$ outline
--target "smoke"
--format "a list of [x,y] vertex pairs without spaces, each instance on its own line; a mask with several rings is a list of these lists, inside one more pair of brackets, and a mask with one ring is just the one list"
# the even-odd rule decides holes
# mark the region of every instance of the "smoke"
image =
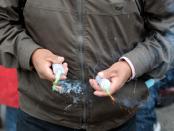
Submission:
[[166,9],[169,11],[167,12],[174,13],[174,4],[173,0],[168,0],[170,1],[166,2]]
[[[170,41],[168,42],[174,46],[174,34],[171,32],[167,32],[165,36],[165,38],[168,40],[166,41]],[[173,31],[174,33],[174,28]]]
[[72,93],[79,94],[83,94],[83,85],[81,81],[75,80],[69,80],[71,79],[67,80],[61,81],[59,83],[62,88],[60,92],[58,93],[64,94],[68,94]]

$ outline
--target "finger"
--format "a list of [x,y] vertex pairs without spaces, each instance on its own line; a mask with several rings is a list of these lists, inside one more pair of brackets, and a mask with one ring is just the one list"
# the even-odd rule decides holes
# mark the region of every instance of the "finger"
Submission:
[[64,61],[64,57],[60,56],[57,57],[57,58],[60,63],[63,63]]
[[63,63],[64,73],[65,74],[62,74],[60,79],[63,80],[67,79],[68,68],[68,64],[67,63]]
[[55,76],[54,75],[50,75],[50,73],[46,72],[44,73],[39,73],[39,77],[42,79],[48,80],[52,82],[55,80]]
[[50,81],[54,81],[55,79],[55,75],[53,73],[52,69],[50,68],[51,64],[46,64],[43,69],[45,70],[42,70],[39,74],[39,75],[42,79],[46,79]]
[[63,63],[64,73],[65,77],[67,75],[68,71],[68,64],[67,63]]
[[60,80],[66,80],[67,78],[67,76],[63,75],[60,77]]
[[55,55],[52,55],[46,59],[53,64],[62,64],[64,60],[64,57],[59,56]]
[[110,79],[110,78],[118,76],[118,66],[115,64],[113,65],[107,69],[102,71],[98,73],[98,75],[104,78]]
[[91,79],[90,78],[89,82],[91,86],[94,90],[98,90],[101,91],[103,89],[101,89],[96,81],[97,80]]
[[55,88],[54,88],[57,92],[61,92],[62,88],[61,86],[55,86]]
[[104,70],[98,73],[98,77],[99,76],[102,78],[110,79],[111,77],[111,73],[109,69],[105,69],[107,70]]
[[102,91],[96,91],[95,90],[94,95],[101,97],[109,96],[108,95],[106,92]]

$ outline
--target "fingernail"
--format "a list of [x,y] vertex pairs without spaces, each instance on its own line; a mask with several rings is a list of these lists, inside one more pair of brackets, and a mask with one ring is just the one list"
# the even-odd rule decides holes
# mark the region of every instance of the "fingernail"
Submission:
[[64,61],[64,57],[58,56],[58,60],[60,61]]
[[99,72],[98,74],[101,78],[102,76],[103,78],[104,74],[103,72]]
[[61,87],[59,86],[57,86],[55,87],[56,91],[61,92]]

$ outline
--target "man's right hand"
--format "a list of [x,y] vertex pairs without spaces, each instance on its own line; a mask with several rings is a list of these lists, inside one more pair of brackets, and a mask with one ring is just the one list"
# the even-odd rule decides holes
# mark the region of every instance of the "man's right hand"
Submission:
[[55,79],[55,75],[54,75],[52,70],[51,68],[52,64],[63,64],[64,69],[66,74],[62,75],[61,80],[66,79],[66,77],[68,70],[68,64],[66,63],[64,63],[64,57],[58,56],[54,54],[50,51],[46,49],[38,49],[34,51],[31,58],[31,61],[40,78],[42,79],[46,79],[50,81],[54,81]]

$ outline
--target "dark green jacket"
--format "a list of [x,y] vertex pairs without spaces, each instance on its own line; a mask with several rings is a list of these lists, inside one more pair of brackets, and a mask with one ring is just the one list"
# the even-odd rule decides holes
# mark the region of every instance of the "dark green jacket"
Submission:
[[[147,92],[144,82],[144,76],[149,75],[155,77],[161,77],[170,67],[170,63],[172,59],[172,55],[173,47],[167,36],[173,34],[174,20],[174,11],[172,5],[174,5],[174,0],[147,0],[143,1],[133,0],[27,0],[24,4],[19,0],[0,0],[0,63],[9,67],[17,67],[19,76],[20,105],[21,109],[33,116],[56,124],[76,128],[83,128],[89,130],[99,131],[106,130],[120,126],[135,114],[138,104],[146,98]],[[44,48],[48,49],[57,55],[64,56],[66,61],[69,65],[69,69],[68,78],[72,80],[78,80],[82,82],[81,88],[84,90],[80,93],[73,92],[61,94],[52,92],[50,88],[52,83],[45,80],[40,79],[35,71],[30,69],[30,59],[33,52],[38,48]],[[135,67],[136,76],[135,80],[127,82],[123,88],[118,93],[113,96],[117,99],[114,105],[108,97],[100,98],[93,95],[93,90],[89,87],[88,79],[94,77],[100,71],[109,67],[122,56],[128,57]]]

